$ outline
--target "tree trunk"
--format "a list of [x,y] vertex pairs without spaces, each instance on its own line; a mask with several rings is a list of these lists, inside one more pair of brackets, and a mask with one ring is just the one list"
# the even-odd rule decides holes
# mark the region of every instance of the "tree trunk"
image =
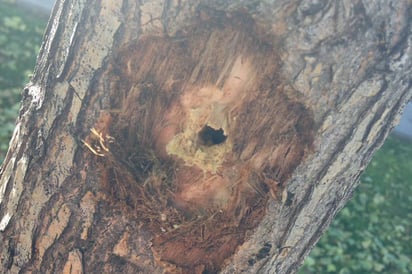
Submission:
[[22,105],[10,147],[0,173],[0,212],[1,270],[7,273],[294,273],[335,215],[347,202],[372,154],[382,143],[399,117],[401,110],[411,97],[412,67],[411,5],[410,1],[194,1],[79,1],[57,1],[47,30],[32,81],[24,90]]

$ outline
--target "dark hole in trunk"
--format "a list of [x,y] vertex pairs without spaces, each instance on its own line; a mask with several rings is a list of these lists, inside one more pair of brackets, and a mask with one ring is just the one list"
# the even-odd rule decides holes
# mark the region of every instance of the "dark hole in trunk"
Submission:
[[220,144],[224,142],[227,138],[222,128],[218,129],[215,129],[207,125],[205,125],[199,133],[198,135],[200,143],[201,144],[207,146],[211,146]]

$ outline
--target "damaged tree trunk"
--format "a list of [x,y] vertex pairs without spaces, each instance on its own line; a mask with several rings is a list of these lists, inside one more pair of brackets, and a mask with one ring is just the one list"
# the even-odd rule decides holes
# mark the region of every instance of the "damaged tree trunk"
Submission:
[[32,81],[24,90],[22,105],[13,138],[0,174],[0,240],[2,244],[0,269],[5,273],[289,273],[295,272],[335,215],[348,200],[372,154],[383,142],[411,95],[412,72],[411,1],[234,1],[230,4],[219,1],[57,1],[43,44]]

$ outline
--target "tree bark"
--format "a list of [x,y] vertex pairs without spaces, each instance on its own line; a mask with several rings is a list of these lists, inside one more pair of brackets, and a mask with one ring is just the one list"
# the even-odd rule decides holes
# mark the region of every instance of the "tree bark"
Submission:
[[0,270],[8,273],[294,273],[336,214],[349,199],[373,153],[383,142],[397,120],[405,104],[411,99],[412,70],[411,1],[389,1],[104,1],[57,1],[47,30],[32,81],[24,90],[21,109],[9,150],[0,173],[0,240],[2,244]]

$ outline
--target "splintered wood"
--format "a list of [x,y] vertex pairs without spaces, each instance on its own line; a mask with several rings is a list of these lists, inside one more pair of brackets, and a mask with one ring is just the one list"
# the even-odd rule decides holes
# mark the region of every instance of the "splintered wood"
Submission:
[[[101,156],[110,150],[110,161],[102,158],[97,163],[102,187],[112,203],[122,204],[127,218],[134,218],[151,233],[153,254],[156,261],[169,272],[198,273],[209,273],[220,270],[225,262],[244,241],[246,232],[256,227],[264,215],[267,200],[271,197],[278,197],[290,175],[310,150],[313,140],[314,124],[311,111],[298,100],[300,93],[289,86],[279,73],[281,64],[275,38],[265,36],[252,19],[242,14],[199,17],[191,26],[181,30],[176,37],[145,36],[122,47],[109,64],[106,72],[96,85],[100,89],[105,89],[109,102],[107,116],[104,125],[95,125],[85,144],[93,154]],[[107,131],[113,138],[113,145],[106,142]]]

